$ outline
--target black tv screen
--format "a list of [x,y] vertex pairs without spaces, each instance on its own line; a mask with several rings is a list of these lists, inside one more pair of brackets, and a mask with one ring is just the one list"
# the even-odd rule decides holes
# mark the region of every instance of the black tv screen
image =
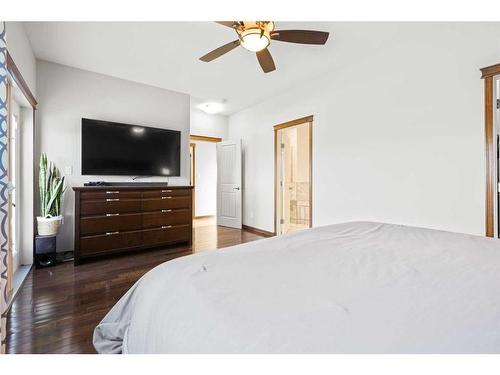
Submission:
[[138,176],[180,176],[180,131],[103,121],[82,118],[82,175],[115,175]]

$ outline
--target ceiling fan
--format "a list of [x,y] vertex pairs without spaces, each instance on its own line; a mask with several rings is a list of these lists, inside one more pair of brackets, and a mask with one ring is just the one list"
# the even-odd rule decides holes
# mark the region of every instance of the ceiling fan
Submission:
[[216,21],[216,23],[232,28],[237,33],[238,39],[224,45],[208,53],[200,58],[200,61],[209,62],[227,53],[240,45],[251,52],[255,52],[260,65],[265,73],[273,71],[276,69],[272,56],[267,48],[272,40],[295,43],[306,44],[324,45],[328,39],[329,33],[327,32],[307,30],[274,30],[275,26],[274,21]]

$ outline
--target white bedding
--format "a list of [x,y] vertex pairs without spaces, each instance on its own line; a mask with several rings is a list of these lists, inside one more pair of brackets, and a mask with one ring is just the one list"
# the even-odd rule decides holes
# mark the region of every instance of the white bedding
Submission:
[[96,328],[94,334],[94,345],[99,353],[469,353],[500,353],[500,240],[404,226],[365,222],[357,222],[322,227],[218,250],[214,250],[176,259],[160,265],[141,278],[112,309]]

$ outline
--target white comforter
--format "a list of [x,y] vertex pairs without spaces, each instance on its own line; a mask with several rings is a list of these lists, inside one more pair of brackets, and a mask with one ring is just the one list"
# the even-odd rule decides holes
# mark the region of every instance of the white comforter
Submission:
[[389,224],[358,222],[322,227],[218,250],[214,250],[176,259],[160,265],[141,278],[122,298],[94,330],[94,345],[99,353],[468,353],[500,353],[500,240]]

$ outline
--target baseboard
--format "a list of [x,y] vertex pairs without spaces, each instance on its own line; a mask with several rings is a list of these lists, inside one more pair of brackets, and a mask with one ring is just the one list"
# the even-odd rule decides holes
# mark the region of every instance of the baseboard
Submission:
[[203,215],[199,216],[196,216],[193,218],[197,219],[201,219],[206,218],[215,217],[215,215]]
[[265,237],[272,237],[276,235],[275,233],[267,231],[261,229],[246,225],[242,224],[242,229],[255,234],[261,235]]

